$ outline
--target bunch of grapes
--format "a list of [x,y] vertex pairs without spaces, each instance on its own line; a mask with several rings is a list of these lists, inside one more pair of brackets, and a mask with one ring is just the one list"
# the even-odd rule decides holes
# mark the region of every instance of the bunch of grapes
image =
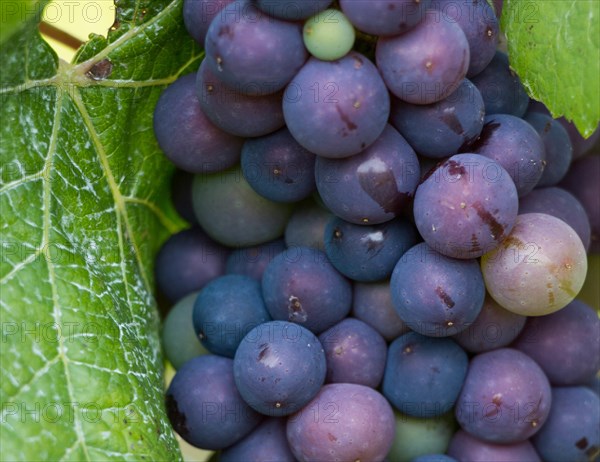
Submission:
[[573,159],[585,155],[598,137],[583,141],[566,121],[554,120],[542,104],[531,101],[498,45],[499,28],[496,13],[487,1],[413,0],[326,0],[186,0],[183,19],[191,35],[206,51],[197,72],[179,78],[161,94],[154,116],[154,132],[165,155],[180,169],[173,180],[174,205],[193,226],[170,237],[157,256],[156,275],[160,291],[175,305],[164,322],[164,346],[167,357],[178,370],[166,393],[167,412],[176,432],[196,447],[220,451],[220,461],[589,461],[599,456],[600,400],[592,384],[600,367],[600,321],[594,310],[575,298],[584,283],[589,246],[598,246],[599,216],[591,190],[598,190],[599,156],[586,156],[571,167]]

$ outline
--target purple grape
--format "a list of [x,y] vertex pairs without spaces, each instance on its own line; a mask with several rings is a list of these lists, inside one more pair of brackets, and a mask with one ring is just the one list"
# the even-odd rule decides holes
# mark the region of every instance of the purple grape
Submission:
[[600,207],[598,207],[598,197],[600,197],[600,169],[600,156],[596,155],[591,155],[583,158],[573,163],[569,171],[561,183],[560,186],[572,193],[580,202],[587,213],[591,228],[591,242],[590,251],[593,253],[600,253]]
[[439,416],[451,410],[458,396],[466,376],[468,364],[468,357],[462,348],[449,338],[438,338],[426,337],[415,332],[409,332],[396,339],[391,343],[389,348],[382,387],[383,394],[400,413],[418,417],[434,417]]
[[489,63],[493,59],[498,41],[499,28],[498,21],[493,9],[487,1],[473,0],[464,0],[460,2],[453,0],[432,0],[431,7],[441,11],[461,27],[469,43],[470,61],[467,76],[471,77],[480,73]]
[[483,305],[485,294],[485,288],[477,260],[460,260],[447,257],[438,253],[425,243],[420,243],[408,250],[398,262],[393,272],[390,285],[393,304],[398,313],[407,326],[423,335],[438,337],[453,335],[467,328],[477,317]]
[[400,219],[393,220],[382,224],[369,226],[351,224],[337,217],[333,217],[325,229],[325,251],[330,261],[336,269],[347,277],[356,281],[371,282],[389,278],[397,262],[406,251],[417,243],[417,234],[411,223]]
[[543,114],[533,112],[526,115],[525,120],[534,127],[540,136],[544,144],[545,150],[545,167],[541,178],[536,186],[553,186],[559,183],[563,179],[567,172],[572,159],[572,145],[568,134],[565,128],[557,121]]
[[303,43],[301,24],[278,20],[267,15],[256,7],[251,0],[237,0],[225,7],[211,23],[206,36],[205,47],[207,66],[224,84],[240,93],[250,95],[262,95],[274,93],[284,88],[306,61],[308,54]]
[[382,380],[386,362],[387,346],[385,341],[379,333],[367,324],[357,319],[346,318],[319,335],[319,340],[324,348],[327,364],[326,383],[354,383],[376,388]]
[[352,291],[350,283],[332,266],[323,252],[305,247],[296,247],[276,256],[267,267],[264,273],[262,283],[264,300],[268,310],[273,319],[289,321],[300,324],[317,334],[321,333],[346,317],[351,308],[352,298]]
[[508,114],[495,114],[486,117],[484,123],[482,131],[476,141],[469,147],[470,151],[492,159],[497,162],[508,172],[516,187],[519,197],[526,195],[537,186],[543,174],[545,162],[545,149],[543,141],[535,129],[528,123],[522,119]]
[[390,101],[388,92],[382,79],[373,63],[357,52],[351,52],[337,61],[322,61],[311,57],[293,79],[286,89],[283,100],[283,113],[289,130],[298,143],[317,155],[332,158],[341,158],[351,156],[358,153],[374,142],[384,130],[389,114]]
[[529,97],[519,78],[509,66],[508,56],[501,51],[497,51],[493,58],[483,71],[472,78],[472,81],[480,91],[485,104],[486,115],[499,114],[509,114],[518,117],[522,117],[526,112],[529,102]]
[[260,245],[233,250],[227,259],[225,271],[226,274],[240,274],[248,276],[261,281],[266,266],[279,254],[286,250],[285,243],[280,238]]
[[356,28],[369,34],[380,36],[398,35],[416,27],[423,18],[431,0],[421,0],[417,2],[413,0],[340,0],[340,7],[344,13]]
[[594,309],[579,300],[575,300],[564,308],[547,316],[529,318],[521,334],[512,346],[534,359],[545,372],[551,384],[558,386],[583,385],[590,381],[596,374],[600,368],[600,321]]
[[248,435],[240,441],[222,451],[219,457],[219,462],[296,462],[288,443],[286,436],[286,419],[282,418],[266,418],[261,424]]
[[573,158],[574,160],[594,151],[598,152],[600,148],[600,124],[596,129],[588,138],[584,138],[579,132],[576,126],[571,122],[562,117],[558,119],[558,120],[568,132],[573,149]]
[[324,251],[325,249],[324,238],[325,228],[327,224],[333,216],[327,209],[314,201],[310,200],[295,209],[287,224],[285,232],[285,241],[287,246],[291,248],[298,247],[309,247]]
[[396,98],[392,98],[392,106],[390,118],[390,122],[407,140],[414,149],[421,155],[434,158],[440,158],[452,155],[464,150],[472,144],[478,137],[483,126],[484,116],[484,105],[480,94],[476,87],[467,79],[463,79],[460,85],[452,94],[440,101],[426,105],[417,105],[404,102]]
[[263,414],[271,416],[284,416],[298,411],[314,397],[324,383],[326,372],[326,359],[322,346],[314,334],[298,324],[282,321],[272,321],[254,327],[242,340],[235,354],[233,365],[235,383],[244,400],[254,409]]
[[267,95],[257,96],[250,96],[242,94],[225,86],[212,72],[204,60],[201,64],[197,74],[196,87],[197,97],[203,111],[214,124],[225,132],[244,137],[252,137],[263,136],[273,132],[284,126],[283,112],[281,107],[283,95],[282,91]]
[[389,281],[384,281],[373,283],[354,283],[353,298],[352,316],[364,322],[374,328],[383,336],[386,341],[391,341],[410,330],[401,319],[393,306]]
[[498,246],[510,232],[515,222],[518,209],[518,199],[516,187],[507,171],[498,163],[481,155],[468,153],[455,155],[437,166],[418,187],[415,195],[414,206],[415,223],[423,239],[438,252],[454,258],[476,258]]
[[296,202],[306,198],[315,191],[315,176],[314,172],[315,160],[315,155],[298,144],[287,129],[287,127],[263,137],[246,140],[242,148],[241,161],[242,171],[246,179],[256,192],[268,199],[278,202]]
[[521,333],[527,319],[525,316],[516,314],[504,309],[492,298],[487,294],[483,306],[480,313],[471,325],[466,329],[453,336],[454,340],[467,351],[473,353],[479,353],[507,346]]
[[190,444],[203,449],[222,449],[237,442],[256,427],[262,417],[246,404],[237,390],[233,376],[233,363],[231,359],[213,355],[204,355],[192,359],[184,364],[176,373],[166,393],[166,406],[168,416],[175,431]]
[[254,0],[257,7],[271,16],[290,21],[306,19],[325,9],[331,4],[333,0]]
[[533,439],[533,443],[545,462],[597,462],[600,455],[600,398],[592,391],[584,387],[558,387],[552,389],[552,406],[549,417],[546,423]]
[[200,45],[204,46],[206,34],[212,21],[224,7],[234,0],[184,0],[183,5],[183,21],[188,32]]
[[270,321],[271,319],[263,301],[260,283],[248,276],[232,274],[221,276],[208,283],[200,292],[194,304],[193,319],[194,328],[203,346],[213,353],[223,356],[233,358],[237,348],[245,335],[257,325]]
[[351,223],[360,224],[377,224],[387,222],[398,216],[414,193],[419,179],[419,166],[417,157],[412,148],[392,126],[387,125],[381,136],[369,147],[359,154],[346,159],[329,159],[322,157],[317,157],[315,169],[317,188],[324,203],[334,214]]
[[383,460],[391,447],[394,436],[395,423],[393,411],[384,397],[373,389],[362,385],[342,383],[325,385],[315,397],[299,412],[289,418],[287,428],[287,435],[292,451],[299,462],[317,461],[321,462],[354,461],[374,462]]
[[504,308],[515,313],[528,316],[542,316],[559,310],[573,300],[583,285],[587,270],[587,260],[584,247],[574,230],[563,221],[550,215],[538,213],[529,213],[518,216],[512,232],[498,247],[482,257],[481,266],[488,293]]
[[528,441],[524,441],[511,444],[497,444],[480,440],[460,429],[453,437],[448,448],[447,454],[456,458],[462,462],[492,462],[496,461],[507,462],[542,462],[532,444]]
[[414,104],[431,104],[447,97],[457,89],[465,77],[469,66],[469,45],[466,37],[460,26],[439,11],[429,9],[422,20],[418,25],[406,33],[391,37],[380,37],[377,42],[376,57],[377,65],[389,90],[401,100]]
[[545,374],[533,359],[518,350],[507,348],[502,348],[477,355],[471,360],[466,378],[455,408],[455,415],[463,430],[482,440],[495,443],[508,444],[524,441],[536,433],[544,424],[550,411],[551,399],[550,385]]
[[173,235],[164,243],[156,257],[155,268],[156,281],[158,289],[172,302],[176,302],[185,296],[200,289],[210,281],[224,273],[226,260],[228,256],[228,250],[208,237],[200,228],[194,227],[179,232]]
[[223,170],[237,163],[240,157],[243,140],[224,131],[213,123],[202,109],[196,96],[194,84],[194,74],[188,74],[176,80],[163,91],[155,107],[153,123],[154,132],[160,147],[167,157],[180,169],[194,173],[207,172],[213,172]]
[[234,168],[221,172],[196,176],[193,185],[193,201],[195,213],[199,223],[211,237],[221,243],[231,247],[244,247],[258,245],[276,239],[282,235],[287,221],[291,213],[291,205],[273,202],[261,196],[255,192],[244,178],[239,165]]
[[574,229],[580,238],[587,252],[591,241],[591,229],[587,213],[579,201],[570,193],[564,189],[557,187],[548,187],[535,190],[519,200],[519,213],[523,214],[528,213],[545,213],[556,217],[562,220]]

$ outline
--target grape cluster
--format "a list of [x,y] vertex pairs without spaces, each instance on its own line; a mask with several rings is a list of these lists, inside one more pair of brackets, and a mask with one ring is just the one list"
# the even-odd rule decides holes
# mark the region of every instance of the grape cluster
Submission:
[[257,0],[185,0],[183,20],[191,35],[206,51],[197,73],[181,76],[161,94],[154,115],[154,133],[164,153],[179,169],[173,180],[174,205],[192,227],[169,237],[156,258],[156,277],[159,290],[174,305],[164,322],[164,352],[177,371],[166,393],[167,412],[177,434],[197,447],[219,451],[220,461],[441,461],[592,461],[600,454],[600,400],[596,375],[600,367],[600,320],[593,309],[575,298],[587,274],[587,251],[597,249],[600,226],[597,205],[600,155],[573,161],[599,146],[580,137],[567,122],[553,119],[542,104],[531,101],[498,45],[498,19],[488,1],[417,0]]

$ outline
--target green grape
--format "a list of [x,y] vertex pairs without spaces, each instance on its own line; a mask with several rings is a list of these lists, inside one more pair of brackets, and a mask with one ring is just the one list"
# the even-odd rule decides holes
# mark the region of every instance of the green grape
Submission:
[[341,58],[351,50],[355,39],[355,32],[353,27],[347,18],[341,11],[333,9],[327,9],[308,19],[304,25],[303,34],[304,43],[309,52],[317,58],[326,61],[333,61]]
[[421,455],[437,453],[445,453],[451,438],[457,427],[452,412],[437,417],[427,418],[419,418],[409,416],[396,412],[396,437],[392,447],[388,455],[388,459],[392,462],[408,462]]
[[192,321],[193,306],[199,292],[193,292],[179,301],[172,307],[164,321],[162,332],[163,349],[166,357],[171,363],[175,369],[179,369],[185,362],[197,356],[209,353],[198,340],[195,332]]

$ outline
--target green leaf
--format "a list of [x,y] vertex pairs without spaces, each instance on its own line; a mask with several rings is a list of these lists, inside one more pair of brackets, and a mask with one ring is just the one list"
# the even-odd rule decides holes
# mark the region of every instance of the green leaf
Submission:
[[530,96],[535,99],[543,102],[550,110],[554,117],[564,116],[573,121],[583,136],[589,137],[600,123],[600,1],[593,0],[505,0],[502,15],[502,27],[507,37],[509,57],[511,65],[520,77]]
[[36,26],[41,20],[41,16],[44,7],[50,0],[13,0],[11,1],[4,1],[0,2],[0,46],[12,36],[28,26]]
[[157,147],[152,128],[152,111],[162,89],[180,75],[198,67],[201,52],[185,32],[181,18],[182,0],[119,0],[116,21],[107,39],[96,37],[81,50],[72,65],[60,61],[34,28],[25,28],[0,48],[1,75],[0,82],[0,207],[1,211],[0,308],[2,335],[0,356],[2,417],[0,443],[4,460],[175,460],[181,457],[164,409],[162,361],[158,335],[158,316],[153,291],[153,258],[163,239],[183,226],[170,204],[169,184],[172,168]]

